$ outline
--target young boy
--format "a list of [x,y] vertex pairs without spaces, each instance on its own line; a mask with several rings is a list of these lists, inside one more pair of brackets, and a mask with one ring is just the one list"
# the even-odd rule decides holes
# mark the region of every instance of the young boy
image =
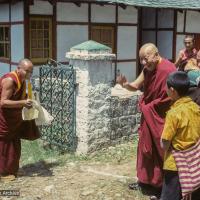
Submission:
[[164,166],[163,165],[164,173],[164,178],[162,192],[161,196],[161,200],[180,200],[182,199],[180,182],[175,160],[172,154],[172,149],[180,150],[184,150],[189,148],[194,145],[199,141],[200,137],[200,107],[195,103],[194,103],[190,97],[186,96],[190,85],[190,80],[185,72],[177,71],[169,75],[167,81],[167,90],[168,96],[172,99],[173,103],[170,109],[167,113],[164,127],[161,138],[161,146],[165,149]]

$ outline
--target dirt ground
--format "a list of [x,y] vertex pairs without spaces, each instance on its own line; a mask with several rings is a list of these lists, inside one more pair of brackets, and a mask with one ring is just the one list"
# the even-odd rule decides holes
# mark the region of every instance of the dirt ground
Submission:
[[6,183],[0,183],[0,190],[17,190],[20,192],[20,196],[16,197],[0,196],[0,199],[34,200],[146,200],[149,198],[143,195],[138,191],[132,191],[128,189],[128,183],[136,181],[135,174],[135,158],[131,161],[125,161],[117,163],[104,163],[95,161],[81,162],[69,162],[63,165],[58,164],[57,159],[52,159],[49,161],[39,161],[36,163],[24,165],[20,169],[18,178],[14,181]]

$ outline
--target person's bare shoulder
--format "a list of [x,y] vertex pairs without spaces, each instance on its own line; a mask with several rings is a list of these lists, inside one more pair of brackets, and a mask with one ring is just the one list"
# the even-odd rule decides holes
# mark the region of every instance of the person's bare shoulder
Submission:
[[8,91],[14,91],[15,87],[15,84],[12,78],[8,77],[3,79],[1,84],[2,86],[2,90],[8,90],[6,91],[10,90]]

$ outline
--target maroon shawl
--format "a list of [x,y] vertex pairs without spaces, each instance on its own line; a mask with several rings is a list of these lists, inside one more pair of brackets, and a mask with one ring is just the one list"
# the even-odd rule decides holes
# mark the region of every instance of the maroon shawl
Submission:
[[166,81],[168,74],[176,70],[176,66],[167,60],[163,59],[157,66],[156,70],[152,71],[148,71],[147,69],[144,69],[144,74],[145,78],[144,85],[144,93],[140,101],[140,107],[142,114],[141,118],[141,122],[139,132],[139,137],[137,161],[137,172],[138,180],[143,183],[153,185],[151,186],[160,187],[162,184],[162,177],[163,155],[163,151],[160,146],[160,138],[164,123],[164,116],[166,112],[170,105],[170,100],[167,95],[166,90]]
[[[23,121],[22,118],[22,108],[1,108],[0,106],[0,138],[6,138],[19,137],[23,139],[33,140],[39,138],[39,132],[34,120],[28,121]],[[0,80],[0,96],[2,90],[1,81],[5,78],[9,77],[14,81],[15,85],[14,92],[10,99],[14,101],[17,100],[22,100],[27,98],[26,95],[26,88],[25,81],[23,82],[21,81],[19,76],[14,71],[3,76]],[[20,81],[21,88],[17,88],[19,80]],[[18,77],[15,76],[17,75]]]
[[[33,140],[39,138],[39,131],[36,125],[34,120],[28,121],[22,121],[22,108],[4,108],[0,107],[0,174],[16,174],[18,170],[19,166],[19,162],[21,151],[21,146],[20,139],[24,139]],[[14,101],[17,100],[22,100],[26,98],[26,92],[25,94],[26,89],[25,82],[21,81],[19,76],[15,73],[11,72],[3,76],[0,80],[0,97],[2,90],[2,85],[1,83],[4,78],[10,77],[15,83],[14,92],[10,99]],[[18,88],[19,80],[22,87]]]

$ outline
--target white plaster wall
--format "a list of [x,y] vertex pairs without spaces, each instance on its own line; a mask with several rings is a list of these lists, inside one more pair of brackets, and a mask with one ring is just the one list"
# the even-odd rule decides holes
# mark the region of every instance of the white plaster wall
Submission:
[[149,43],[149,42],[154,43],[156,43],[156,35],[155,31],[142,31],[142,44]]
[[138,13],[137,9],[132,6],[127,6],[126,9],[124,9],[120,7],[118,9],[118,22],[121,23],[137,23],[138,21]]
[[118,29],[118,45],[117,49],[118,53],[118,59],[135,59],[136,57],[137,39],[137,28],[136,26],[130,27],[132,26],[119,26]]
[[185,48],[184,45],[183,40],[184,42],[184,37],[186,36],[183,35],[177,35],[176,40],[176,59],[178,55],[178,54],[181,49]]
[[17,65],[11,65],[11,71],[13,71],[17,69]]
[[131,82],[136,79],[136,62],[125,62],[121,63],[117,63],[117,70],[120,70],[120,74],[121,73],[126,76],[126,79],[127,77],[128,81],[132,81]]
[[[112,66],[112,72],[113,76],[112,79],[114,82],[115,76],[115,63],[113,61]],[[116,70],[117,70],[117,66],[116,65]],[[117,71],[116,71],[116,72],[117,72]]]
[[8,22],[9,20],[9,5],[7,4],[0,4],[0,22]]
[[173,28],[174,20],[174,12],[173,10],[165,9],[161,9],[160,11],[159,9],[158,16],[158,28]]
[[83,63],[82,61],[76,60],[77,61],[72,61],[72,63],[76,70],[76,82],[78,83],[78,87],[76,93],[76,103],[77,101],[76,110],[76,132],[78,139],[77,153],[79,154],[82,153],[87,153],[88,147],[88,143],[87,145],[88,139],[88,120],[89,122],[88,115],[89,102],[88,93],[89,95],[88,87],[89,75],[88,70],[88,66]]
[[114,23],[115,21],[115,9],[116,7],[112,5],[106,5],[102,6],[94,4],[92,4],[91,7],[91,21],[94,22],[110,23]]
[[200,33],[200,12],[198,11],[187,11],[186,20],[186,32],[196,33]]
[[177,12],[177,32],[183,32],[184,24],[184,11],[183,13]]
[[91,86],[95,86],[97,84],[107,84],[112,82],[114,76],[113,75],[112,65],[112,61],[105,61],[99,60],[101,61],[96,60],[92,60],[88,62],[89,68],[89,73],[90,79],[89,79]]
[[11,21],[23,21],[24,19],[24,7],[23,0],[22,2],[14,3],[16,4],[11,4]]
[[4,74],[9,72],[10,65],[5,63],[1,63],[0,61],[0,76],[4,75]]
[[53,13],[53,6],[47,1],[42,1],[34,0],[34,5],[31,5],[30,8],[30,14],[35,14],[48,15],[52,15]]
[[168,59],[172,59],[172,55],[173,39],[173,32],[171,31],[158,31],[157,44],[159,45],[157,45],[161,56],[162,56]]
[[64,3],[61,2],[57,3],[57,21],[75,22],[88,22],[88,4],[81,4],[81,7],[76,6],[75,4],[69,3]]
[[12,62],[17,62],[21,59],[24,58],[24,29],[23,25],[19,24],[21,25],[12,25],[11,28],[11,58]]
[[58,61],[66,61],[65,54],[70,51],[70,48],[76,45],[88,40],[88,26],[72,25],[58,25],[57,28],[57,57]]

